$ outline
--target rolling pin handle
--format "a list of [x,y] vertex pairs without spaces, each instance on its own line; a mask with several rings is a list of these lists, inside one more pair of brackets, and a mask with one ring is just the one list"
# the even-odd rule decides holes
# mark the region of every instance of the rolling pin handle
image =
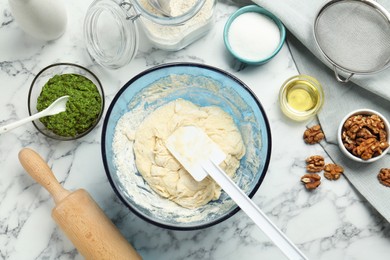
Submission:
[[40,184],[50,193],[54,200],[56,204],[60,203],[62,200],[70,194],[70,192],[62,187],[55,177],[53,173],[50,168],[40,155],[33,150],[29,148],[23,148],[19,153],[18,157],[23,167],[32,178]]
[[19,159],[22,165],[29,175],[46,189],[52,196],[57,206],[52,211],[52,217],[72,242],[80,253],[87,260],[105,259],[126,260],[142,260],[142,258],[129,243],[90,195],[85,190],[81,189],[71,192],[63,188],[57,180],[50,168],[38,153],[28,148],[24,148],[19,153]]

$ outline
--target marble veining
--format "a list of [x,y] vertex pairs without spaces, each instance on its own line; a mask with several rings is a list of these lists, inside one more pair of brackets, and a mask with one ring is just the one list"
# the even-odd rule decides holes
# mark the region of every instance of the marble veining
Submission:
[[[279,108],[277,98],[280,85],[289,77],[298,73],[286,43],[274,60],[262,66],[241,66],[225,50],[222,38],[223,27],[228,17],[238,6],[227,0],[217,2],[216,24],[207,36],[178,52],[166,52],[152,47],[141,33],[141,45],[136,57],[129,65],[117,70],[107,70],[94,63],[86,52],[82,35],[82,26],[84,15],[91,1],[67,0],[69,19],[67,30],[61,38],[50,42],[35,40],[21,31],[13,18],[7,1],[0,2],[0,124],[5,124],[27,116],[27,98],[29,86],[34,76],[47,65],[60,61],[77,63],[91,69],[102,81],[106,97],[106,109],[116,93],[129,79],[145,69],[168,62],[186,61],[203,63],[221,68],[237,76],[255,92],[267,113],[272,133],[272,157],[267,174],[253,200],[281,230],[285,232],[310,259],[327,260],[347,259],[351,260],[388,259],[390,254],[390,226],[352,186],[344,177],[337,181],[324,180],[318,190],[307,192],[299,181],[305,170],[305,158],[314,154],[319,154],[330,160],[320,145],[309,146],[303,142],[302,136],[306,123],[293,122],[284,117]],[[0,135],[0,259],[24,260],[43,259],[55,259],[64,260],[83,259],[71,243],[53,221],[50,216],[54,203],[49,194],[29,177],[20,165],[16,156],[22,147],[30,147],[38,151],[52,168],[61,184],[66,188],[72,190],[83,188],[87,190],[142,256],[146,259],[225,259],[286,259],[283,255],[263,233],[241,211],[222,223],[206,229],[194,231],[175,231],[163,229],[150,224],[139,218],[123,206],[112,190],[107,180],[101,160],[100,148],[101,122],[95,130],[78,141],[62,142],[50,140],[39,134],[31,123],[6,134]]]

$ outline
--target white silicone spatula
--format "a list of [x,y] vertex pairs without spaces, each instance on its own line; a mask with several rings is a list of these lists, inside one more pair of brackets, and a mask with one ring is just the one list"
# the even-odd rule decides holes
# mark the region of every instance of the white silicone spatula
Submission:
[[195,180],[200,181],[209,174],[221,187],[253,221],[275,244],[290,259],[307,259],[305,255],[277,228],[257,206],[231,179],[219,166],[226,156],[216,143],[213,142],[202,129],[194,126],[184,126],[176,130],[167,140],[166,147],[172,154],[194,178]]

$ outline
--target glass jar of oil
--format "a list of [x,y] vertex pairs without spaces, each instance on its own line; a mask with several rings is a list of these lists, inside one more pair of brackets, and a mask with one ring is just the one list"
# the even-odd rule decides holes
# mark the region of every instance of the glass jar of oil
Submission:
[[315,116],[322,106],[324,101],[324,93],[321,84],[313,77],[306,75],[297,75],[286,80],[280,89],[279,98],[281,109],[285,115],[294,120],[299,121],[303,121]]

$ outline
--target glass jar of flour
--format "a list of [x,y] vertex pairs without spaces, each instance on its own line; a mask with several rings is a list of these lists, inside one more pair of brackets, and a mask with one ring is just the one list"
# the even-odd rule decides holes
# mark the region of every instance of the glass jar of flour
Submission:
[[169,16],[162,14],[150,5],[147,0],[95,0],[90,6],[87,12],[84,23],[84,35],[88,52],[100,65],[113,69],[121,67],[125,65],[131,61],[137,53],[140,35],[139,35],[138,28],[143,30],[148,38],[154,46],[160,49],[172,51],[180,50],[206,34],[211,29],[214,22],[213,17],[216,0],[163,0],[168,2]]

